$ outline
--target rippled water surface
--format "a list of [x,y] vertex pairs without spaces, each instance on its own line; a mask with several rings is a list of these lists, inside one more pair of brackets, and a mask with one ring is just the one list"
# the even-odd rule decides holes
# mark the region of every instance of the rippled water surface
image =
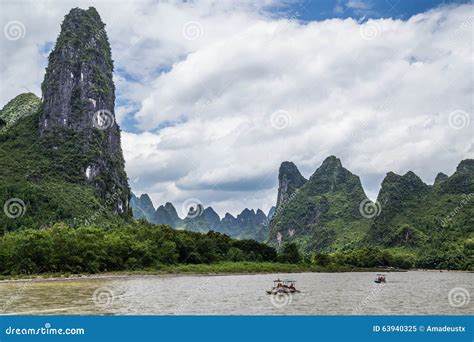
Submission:
[[[5,314],[45,314],[163,315],[331,315],[335,314],[346,315],[357,314],[380,315],[398,314],[431,315],[474,314],[474,273],[458,272],[433,272],[411,271],[412,272],[387,273],[387,284],[374,284],[375,273],[311,273],[207,276],[133,276],[60,280],[0,282],[0,313]],[[272,296],[265,293],[277,277],[295,279],[297,287],[302,292],[289,296]]]

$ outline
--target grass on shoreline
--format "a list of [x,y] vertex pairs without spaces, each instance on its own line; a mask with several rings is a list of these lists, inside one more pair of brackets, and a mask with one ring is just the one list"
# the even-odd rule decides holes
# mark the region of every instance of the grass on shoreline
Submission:
[[[276,273],[326,272],[349,272],[380,271],[380,268],[357,268],[332,264],[324,267],[318,265],[301,263],[299,264],[275,263],[271,262],[221,262],[210,264],[189,264],[167,265],[152,269],[134,270],[127,270],[110,272],[106,272],[94,274],[86,273],[81,274],[57,273],[25,274],[13,275],[0,275],[0,280],[44,279],[53,278],[78,278],[86,276],[115,276],[138,275],[158,275],[199,274],[206,275],[229,274],[253,274]],[[393,271],[401,271],[396,269],[388,270],[384,269],[384,272]]]

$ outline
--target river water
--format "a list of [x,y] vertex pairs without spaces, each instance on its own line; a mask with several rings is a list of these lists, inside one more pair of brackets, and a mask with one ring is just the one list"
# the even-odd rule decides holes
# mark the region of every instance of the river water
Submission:
[[[387,284],[374,284],[375,273],[366,272],[346,273],[315,273],[197,276],[133,276],[86,278],[80,279],[0,282],[0,314],[53,315],[237,315],[445,315],[474,315],[474,273],[456,272],[411,271],[407,272],[387,273]],[[265,293],[272,285],[275,278],[288,278],[296,280],[296,287],[302,292],[291,295],[272,296]]]

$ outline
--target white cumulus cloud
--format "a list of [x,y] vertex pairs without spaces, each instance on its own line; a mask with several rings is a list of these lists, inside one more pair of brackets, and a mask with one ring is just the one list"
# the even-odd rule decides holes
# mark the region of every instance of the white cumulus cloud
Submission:
[[[348,169],[359,175],[369,197],[376,197],[382,179],[388,171],[403,173],[412,170],[430,184],[438,172],[452,173],[460,160],[473,157],[473,114],[472,42],[473,4],[441,7],[412,17],[408,20],[374,19],[362,23],[352,19],[335,19],[306,23],[278,18],[267,10],[274,2],[251,1],[235,2],[220,1],[170,2],[138,1],[109,2],[79,1],[49,3],[33,1],[27,7],[12,3],[3,4],[2,25],[14,19],[25,23],[26,35],[17,41],[2,40],[0,100],[2,104],[28,88],[38,94],[46,62],[44,46],[56,39],[61,20],[71,7],[95,6],[106,24],[113,51],[118,100],[116,112],[118,123],[133,119],[137,129],[122,132],[122,140],[127,170],[132,188],[137,194],[148,192],[157,206],[169,200],[178,208],[187,198],[198,198],[205,206],[212,205],[221,215],[227,211],[236,214],[246,207],[267,209],[276,202],[277,171],[281,161],[294,161],[305,177],[309,177],[328,154],[337,155]],[[347,1],[340,6],[370,10],[370,1]]]

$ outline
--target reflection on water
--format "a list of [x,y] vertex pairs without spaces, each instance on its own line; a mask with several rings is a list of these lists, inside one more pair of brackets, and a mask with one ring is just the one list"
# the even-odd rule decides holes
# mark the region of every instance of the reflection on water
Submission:
[[[79,315],[285,315],[387,315],[396,314],[431,315],[474,314],[474,273],[460,272],[414,272],[388,273],[386,284],[374,284],[375,273],[313,273],[213,276],[138,276],[46,281],[0,282],[0,310],[1,314],[56,315],[66,314]],[[286,297],[273,298],[265,293],[275,278],[295,278],[297,287],[302,292]]]

